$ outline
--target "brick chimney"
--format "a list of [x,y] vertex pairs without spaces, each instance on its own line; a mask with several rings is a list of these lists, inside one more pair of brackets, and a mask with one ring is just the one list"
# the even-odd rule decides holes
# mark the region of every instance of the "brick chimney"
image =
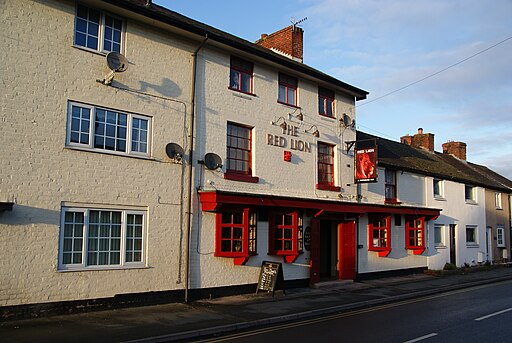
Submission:
[[433,152],[434,150],[434,134],[430,133],[423,133],[423,129],[419,128],[417,133],[413,136],[407,135],[400,138],[401,143],[406,144],[412,146],[416,148],[421,148]]
[[299,62],[303,62],[303,29],[295,25],[292,25],[271,34],[262,34],[260,39],[254,43],[258,45],[274,51]]
[[449,154],[454,156],[462,160],[466,160],[466,150],[467,146],[466,143],[460,142],[449,142],[442,144],[443,152],[443,154]]

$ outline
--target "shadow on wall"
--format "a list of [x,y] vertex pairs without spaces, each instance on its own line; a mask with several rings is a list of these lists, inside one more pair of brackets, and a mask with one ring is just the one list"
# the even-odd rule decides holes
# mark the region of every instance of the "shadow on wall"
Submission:
[[22,225],[42,224],[59,225],[60,221],[60,213],[61,212],[42,208],[39,208],[23,205],[14,204],[12,211],[8,211],[0,212],[0,225],[17,225],[24,226]]

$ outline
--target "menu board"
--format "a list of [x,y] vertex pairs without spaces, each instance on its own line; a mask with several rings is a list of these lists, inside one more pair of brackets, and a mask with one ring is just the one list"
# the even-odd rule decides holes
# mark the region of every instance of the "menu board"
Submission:
[[273,297],[276,289],[282,289],[284,294],[286,294],[285,289],[283,272],[282,268],[282,264],[277,262],[263,261],[261,266],[258,284],[256,292],[263,291],[272,292]]

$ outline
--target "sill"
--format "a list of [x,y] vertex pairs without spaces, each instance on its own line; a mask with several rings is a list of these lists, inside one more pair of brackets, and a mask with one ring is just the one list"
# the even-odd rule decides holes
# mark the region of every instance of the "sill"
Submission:
[[496,210],[503,210],[503,208],[501,207],[496,207]]
[[284,258],[284,262],[287,263],[292,263],[298,258],[299,254],[300,253],[279,251],[277,252],[270,252],[267,254],[272,255],[281,256]]
[[391,248],[369,248],[368,251],[371,251],[378,252],[378,256],[381,257],[386,257],[390,254],[391,250]]
[[334,119],[336,119],[334,115],[331,116],[327,114],[318,113],[319,115],[325,118]]
[[396,199],[385,199],[385,203],[387,204],[391,204],[398,205],[402,203]]
[[62,266],[58,266],[57,272],[67,273],[68,272],[75,272],[98,271],[120,270],[139,269],[149,269],[150,267],[140,264],[130,265],[119,266],[115,265],[111,266],[89,266],[85,267],[79,266],[68,266],[70,267]]
[[479,248],[479,244],[475,243],[466,243],[466,247],[469,248]]
[[259,182],[259,178],[254,176],[241,174],[231,173],[225,173],[224,175],[224,179],[235,181],[246,182],[253,183],[257,183]]
[[278,100],[277,99],[277,103],[288,106],[293,108],[300,109],[301,107],[294,104],[293,104],[282,102]]
[[73,44],[72,46],[77,49],[89,52],[102,56],[106,56],[109,52],[110,51],[101,51],[94,49],[93,49],[79,45]]
[[341,187],[332,185],[322,184],[316,184],[316,189],[330,191],[339,192],[341,191]]
[[91,148],[71,145],[68,145],[63,148],[65,149],[81,151],[93,153],[97,153],[107,155],[125,157],[140,159],[152,161],[157,161],[156,159],[148,155],[130,154],[128,153],[112,151],[108,150]]
[[434,196],[434,200],[441,201],[446,201],[446,199],[444,197],[440,196]]
[[448,248],[444,245],[436,245],[435,248],[438,249],[445,249]]
[[477,202],[475,200],[465,199],[465,203],[471,205],[477,205]]
[[245,91],[234,88],[228,87],[229,90],[239,93],[250,96],[255,97],[256,97],[256,94],[248,92],[245,92]]
[[427,249],[424,247],[406,247],[407,250],[412,250],[413,254],[416,255],[420,255]]

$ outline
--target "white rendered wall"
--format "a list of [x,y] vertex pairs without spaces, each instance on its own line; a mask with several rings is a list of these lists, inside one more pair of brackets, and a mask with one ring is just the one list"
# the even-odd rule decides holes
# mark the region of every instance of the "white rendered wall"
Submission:
[[[0,193],[3,199],[15,202],[13,210],[0,213],[0,306],[107,297],[117,294],[175,289],[183,289],[183,265],[180,241],[184,233],[181,217],[183,165],[171,163],[165,154],[165,145],[171,141],[186,146],[185,120],[187,120],[185,106],[190,97],[191,53],[195,46],[151,27],[132,20],[127,21],[125,54],[130,63],[127,72],[116,74],[113,84],[180,101],[175,102],[117,90],[95,82],[108,73],[104,55],[73,47],[75,2],[8,0],[1,3],[2,15],[0,45],[4,48],[0,73],[2,77],[0,140]],[[146,268],[134,269],[61,272],[57,270],[61,205],[66,203],[95,207],[109,206],[132,207],[147,211]],[[65,148],[68,100],[70,100],[151,116],[153,121],[152,150],[151,159],[134,158]]]
[[[476,198],[476,202],[472,203],[465,202],[465,185],[461,183],[443,180],[443,198],[437,199],[433,197],[433,179],[429,176],[425,180],[427,195],[427,206],[441,209],[441,215],[432,223],[429,231],[428,262],[429,269],[442,269],[445,263],[449,262],[450,257],[449,244],[449,224],[456,224],[456,232],[455,236],[456,244],[456,258],[457,266],[461,266],[465,264],[473,265],[478,262],[479,252],[485,255],[486,247],[485,232],[486,228],[485,221],[485,206],[484,189],[480,187],[475,188]],[[434,246],[434,224],[444,225],[444,236],[445,246],[437,247]],[[466,229],[467,225],[476,226],[477,238],[477,245],[466,244]]]
[[[353,182],[353,154],[346,155],[344,141],[355,141],[355,130],[341,127],[339,119],[344,112],[355,119],[353,98],[336,93],[336,118],[329,118],[318,115],[318,83],[286,70],[268,65],[261,61],[242,54],[232,53],[254,63],[253,96],[228,89],[229,84],[230,54],[208,45],[200,53],[198,67],[199,75],[197,105],[197,143],[196,148],[198,159],[210,152],[218,154],[225,160],[227,123],[231,122],[252,127],[252,161],[253,175],[259,177],[259,183],[240,182],[224,179],[225,168],[214,171],[199,167],[195,171],[197,186],[205,191],[229,191],[241,194],[258,194],[311,199],[329,199],[335,201],[356,201],[356,188]],[[199,251],[192,250],[191,272],[192,288],[223,286],[258,282],[259,268],[263,260],[283,261],[282,257],[268,255],[268,222],[258,220],[257,256],[251,257],[245,266],[234,266],[231,258],[214,257],[215,229],[214,214],[202,212],[198,201],[194,201],[194,229],[192,247],[199,246]],[[317,145],[319,141],[336,146],[335,157],[335,185],[342,187],[340,192],[317,190]],[[278,74],[281,70],[298,78],[298,103],[304,116],[303,122],[288,116],[295,108],[277,103],[278,89]],[[305,251],[294,263],[284,265],[285,280],[309,278],[309,253]],[[272,125],[270,121],[276,121],[282,116],[289,125],[298,127],[297,136],[288,135],[278,126]],[[311,152],[292,150],[290,146],[291,138],[311,144]],[[287,142],[286,148],[268,144],[268,134],[283,137]],[[303,131],[316,124],[321,136],[317,138]],[[284,162],[283,157],[285,149],[292,152],[291,162]],[[304,228],[309,225],[309,218],[304,217]]]

